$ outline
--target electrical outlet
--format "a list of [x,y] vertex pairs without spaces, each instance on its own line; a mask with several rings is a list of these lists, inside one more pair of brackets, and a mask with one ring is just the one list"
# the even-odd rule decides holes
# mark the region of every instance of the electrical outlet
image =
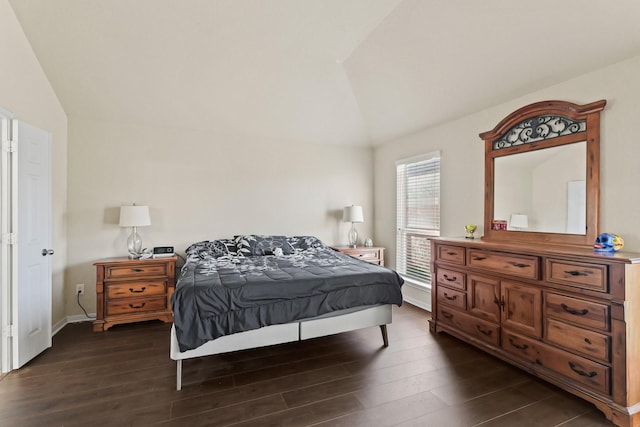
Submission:
[[84,284],[76,284],[76,295],[84,295]]

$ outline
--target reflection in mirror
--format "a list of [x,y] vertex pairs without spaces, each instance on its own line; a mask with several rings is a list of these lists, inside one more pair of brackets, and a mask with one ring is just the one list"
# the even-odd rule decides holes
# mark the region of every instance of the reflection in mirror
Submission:
[[507,229],[528,232],[539,232],[584,235],[586,231],[586,141],[539,150],[530,151],[502,157],[495,157],[494,162],[494,220],[507,220]]

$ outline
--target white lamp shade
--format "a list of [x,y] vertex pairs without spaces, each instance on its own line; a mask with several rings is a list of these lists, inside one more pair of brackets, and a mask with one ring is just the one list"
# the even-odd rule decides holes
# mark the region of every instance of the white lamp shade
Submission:
[[141,206],[133,205],[131,206],[121,206],[120,211],[120,216],[119,225],[122,227],[134,227],[147,226],[151,225],[150,219],[149,210],[148,206]]
[[343,214],[343,221],[345,222],[360,223],[364,222],[363,210],[362,206],[357,206],[353,205],[344,207]]
[[528,228],[528,219],[527,215],[523,214],[512,214],[510,218],[510,226],[514,228]]

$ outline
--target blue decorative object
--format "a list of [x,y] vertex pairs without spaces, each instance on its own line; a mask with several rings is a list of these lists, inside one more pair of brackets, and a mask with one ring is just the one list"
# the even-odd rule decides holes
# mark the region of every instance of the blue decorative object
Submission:
[[617,251],[623,248],[624,244],[624,241],[622,237],[616,234],[612,233],[601,233],[596,239],[594,245],[594,251],[599,252],[610,252]]

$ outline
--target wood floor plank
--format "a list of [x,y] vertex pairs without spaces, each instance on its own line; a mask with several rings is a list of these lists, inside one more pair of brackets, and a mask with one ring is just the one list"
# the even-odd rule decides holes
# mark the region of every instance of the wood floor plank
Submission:
[[394,323],[388,326],[390,346],[383,349],[379,327],[302,341],[188,360],[183,363],[183,391],[175,391],[176,363],[169,358],[170,325],[157,321],[118,325],[103,333],[93,333],[90,322],[66,325],[53,339],[53,346],[21,369],[0,377],[0,426],[39,427],[110,426],[189,426],[212,425],[257,426],[421,426],[524,425],[611,426],[593,406],[445,334],[431,334],[426,326],[429,314],[405,303],[401,308],[394,307]]

